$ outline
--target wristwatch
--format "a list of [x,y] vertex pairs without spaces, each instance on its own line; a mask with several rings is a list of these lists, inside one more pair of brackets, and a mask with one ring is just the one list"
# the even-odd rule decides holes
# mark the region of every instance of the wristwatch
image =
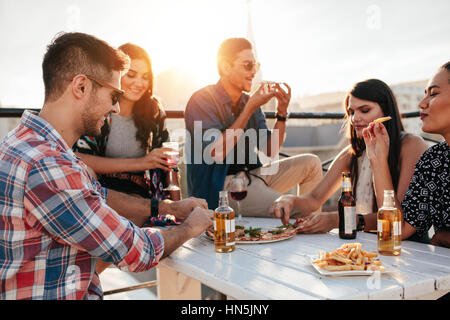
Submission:
[[357,214],[358,218],[357,231],[363,231],[365,227],[365,220],[364,215],[360,214]]
[[287,119],[287,117],[285,116],[283,116],[277,113],[276,115],[276,119],[279,121],[285,122]]
[[151,199],[151,203],[150,207],[151,211],[151,215],[149,215],[153,218],[154,217],[158,217],[159,215],[158,206],[159,208],[159,201],[160,200],[152,198],[154,199]]

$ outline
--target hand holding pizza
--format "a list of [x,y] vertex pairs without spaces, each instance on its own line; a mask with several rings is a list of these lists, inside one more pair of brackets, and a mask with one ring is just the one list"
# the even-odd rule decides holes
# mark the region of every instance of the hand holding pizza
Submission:
[[368,127],[363,130],[363,137],[366,147],[367,152],[367,156],[371,162],[382,160],[387,161],[389,153],[389,148],[390,142],[389,135],[384,125],[376,120],[371,122]]
[[294,207],[295,196],[293,195],[282,195],[273,202],[269,209],[269,214],[275,218],[280,218],[282,222],[284,225],[288,225],[289,223],[290,214],[292,211]]

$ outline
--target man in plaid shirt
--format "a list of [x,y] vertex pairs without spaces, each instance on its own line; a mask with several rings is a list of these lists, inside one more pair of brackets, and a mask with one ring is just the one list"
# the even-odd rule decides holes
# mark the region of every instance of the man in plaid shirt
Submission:
[[97,259],[113,263],[126,270],[137,272],[149,269],[187,240],[200,234],[212,224],[211,213],[197,206],[181,225],[164,231],[148,228],[140,228],[117,213],[127,216],[134,209],[139,210],[139,204],[134,197],[103,189],[89,173],[85,164],[72,152],[71,147],[81,135],[98,135],[107,115],[120,112],[117,102],[122,92],[120,88],[120,72],[127,68],[128,57],[111,47],[105,42],[87,34],[77,33],[67,33],[59,36],[49,45],[42,65],[45,89],[45,102],[39,115],[28,111],[24,112],[19,126],[9,134],[0,145],[0,299],[101,299],[103,295],[96,268]]

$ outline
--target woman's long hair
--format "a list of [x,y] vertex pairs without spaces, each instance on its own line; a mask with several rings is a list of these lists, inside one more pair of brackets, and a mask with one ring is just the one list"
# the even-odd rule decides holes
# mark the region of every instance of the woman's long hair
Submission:
[[[151,133],[153,133],[153,138],[157,133],[156,131],[158,127],[157,120],[161,118],[165,119],[165,114],[158,99],[154,95],[154,77],[152,69],[151,60],[147,52],[143,48],[131,43],[127,43],[119,47],[119,49],[129,56],[131,60],[136,59],[141,59],[147,62],[149,69],[149,84],[148,88],[141,98],[133,105],[132,116],[137,129],[136,135],[136,139],[141,142],[141,146],[145,149],[153,145],[148,141]],[[160,146],[152,146],[156,148]]]
[[[394,190],[397,190],[400,170],[400,165],[399,161],[401,146],[401,133],[404,129],[394,94],[388,85],[382,81],[377,79],[369,79],[355,84],[352,89],[348,92],[344,101],[347,123],[347,135],[350,141],[353,155],[351,163],[351,170],[353,177],[353,181],[355,188],[358,180],[358,171],[357,158],[362,155],[365,149],[365,144],[363,138],[358,138],[355,129],[350,120],[349,109],[349,97],[353,96],[359,99],[366,100],[378,103],[383,112],[384,116],[390,116],[392,120],[382,123],[385,125],[390,141],[388,157],[389,168],[393,184]],[[374,207],[377,205],[375,201]]]

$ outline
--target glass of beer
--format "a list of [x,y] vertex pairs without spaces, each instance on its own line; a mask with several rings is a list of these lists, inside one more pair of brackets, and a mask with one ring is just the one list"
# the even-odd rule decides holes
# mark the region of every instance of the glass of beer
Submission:
[[[169,171],[169,183],[167,187],[163,189],[164,193],[165,193],[166,199],[177,200],[181,200],[181,188],[174,184],[173,174],[175,174],[178,172],[178,168],[175,168]],[[163,148],[169,148],[173,150],[164,152],[167,156],[167,161],[172,165],[178,165],[180,159],[179,146],[178,142],[164,142],[162,145]]]

